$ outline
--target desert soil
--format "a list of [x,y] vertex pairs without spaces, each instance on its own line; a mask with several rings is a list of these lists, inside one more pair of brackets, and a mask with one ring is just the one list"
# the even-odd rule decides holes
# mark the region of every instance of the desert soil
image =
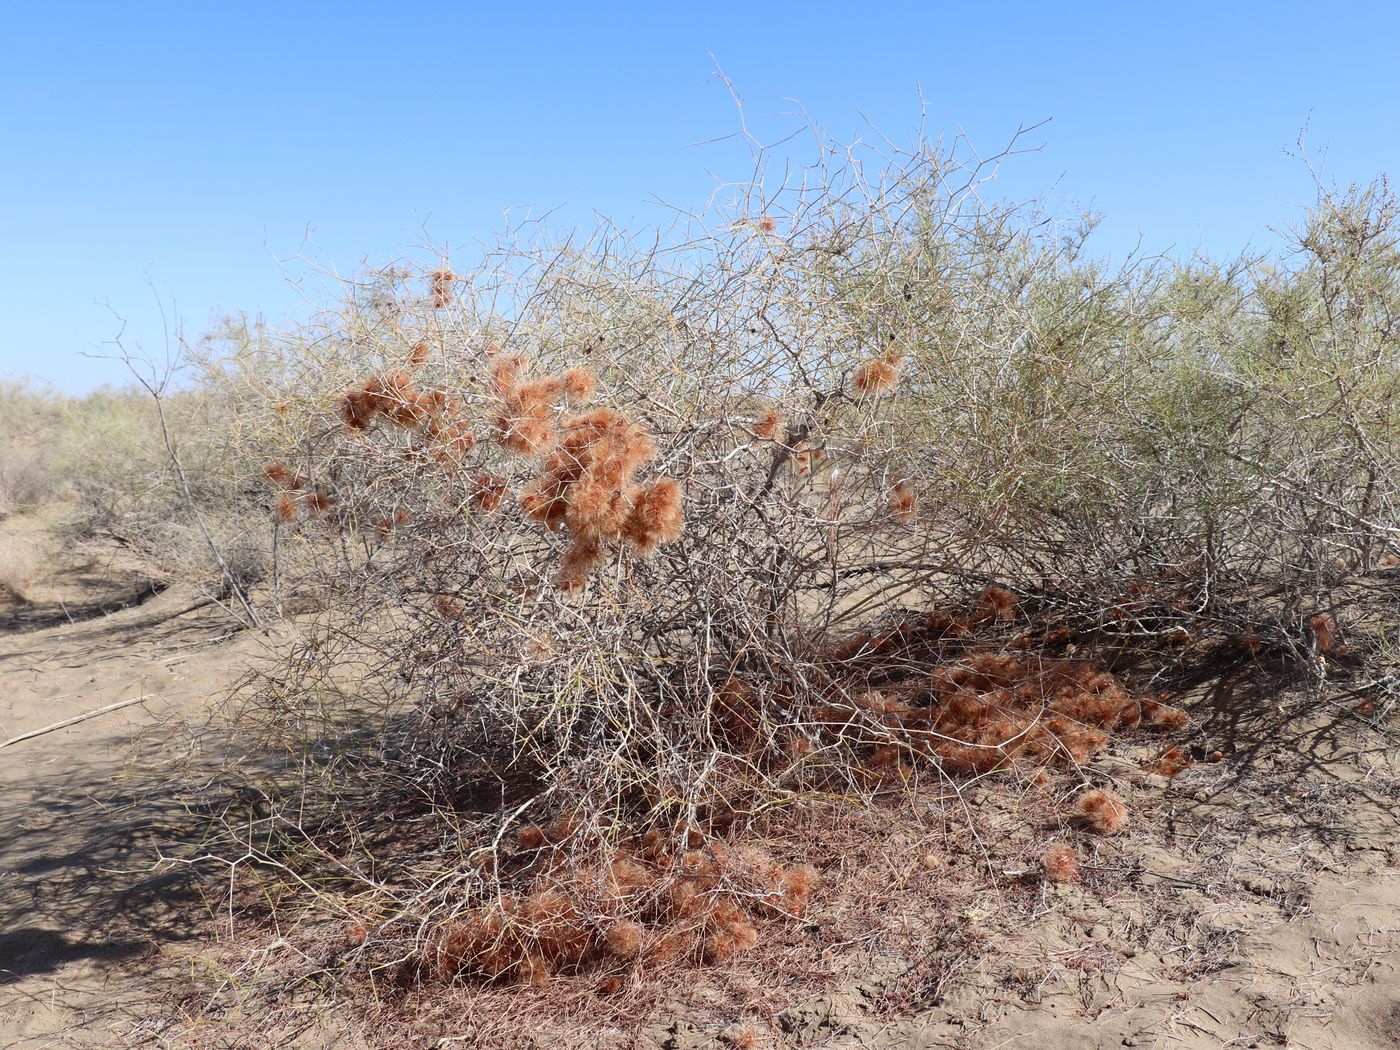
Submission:
[[[926,839],[896,835],[881,845],[879,881],[906,888],[908,909],[886,909],[886,932],[844,937],[840,908],[807,932],[827,940],[811,957],[825,975],[822,991],[765,1016],[726,1016],[723,988],[702,977],[692,995],[658,1008],[643,1032],[589,1038],[600,1045],[687,1048],[738,1046],[741,1022],[751,1025],[759,1047],[910,1048],[1298,1047],[1313,1050],[1400,1048],[1400,758],[1388,727],[1388,696],[1361,709],[1347,692],[1295,693],[1264,678],[1248,685],[1216,683],[1195,698],[1196,744],[1208,757],[1170,780],[1142,771],[1142,755],[1126,748],[1104,758],[1104,770],[1133,800],[1134,826],[1118,837],[1080,844],[1083,879],[1054,886],[996,849],[931,849]],[[189,854],[190,819],[150,781],[147,727],[199,724],[264,644],[191,589],[154,578],[115,548],[91,544],[64,555],[48,536],[52,518],[16,516],[0,522],[0,546],[24,547],[35,572],[0,592],[0,740],[135,696],[143,701],[0,750],[0,1046],[470,1046],[440,1032],[383,1037],[342,1027],[223,1017],[212,1032],[189,1001],[172,1001],[167,976],[227,955],[207,940],[217,928],[218,883],[161,857]],[[967,811],[978,842],[1024,838],[1026,851],[1053,832],[1024,826],[1025,793],[992,784],[974,790]],[[552,1043],[521,1033],[521,1046]]]

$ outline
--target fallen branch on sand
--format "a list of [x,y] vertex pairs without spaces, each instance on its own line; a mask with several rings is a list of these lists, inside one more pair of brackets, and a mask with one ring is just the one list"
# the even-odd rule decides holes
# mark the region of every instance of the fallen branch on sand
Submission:
[[143,695],[116,702],[95,710],[84,713],[41,728],[20,734],[0,742],[0,749],[64,728],[71,726],[95,717],[151,699],[156,694],[143,694]]

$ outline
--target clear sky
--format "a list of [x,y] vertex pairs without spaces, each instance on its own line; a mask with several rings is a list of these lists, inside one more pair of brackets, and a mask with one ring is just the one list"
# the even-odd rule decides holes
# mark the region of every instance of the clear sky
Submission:
[[159,354],[162,305],[196,335],[220,312],[250,310],[277,324],[307,309],[278,262],[301,254],[347,272],[445,243],[459,261],[502,224],[502,209],[562,207],[562,221],[587,223],[593,209],[634,225],[665,221],[655,198],[698,208],[718,177],[743,178],[745,156],[734,144],[696,145],[737,129],[736,114],[709,52],[741,91],[752,127],[774,141],[794,127],[792,98],[839,138],[868,133],[860,112],[897,141],[911,136],[924,97],[931,131],[964,129],[979,148],[997,148],[1018,125],[1053,118],[1035,137],[1041,152],[1012,161],[1002,180],[1005,195],[1069,198],[1103,212],[1099,250],[1120,255],[1140,239],[1150,251],[1229,253],[1270,244],[1269,227],[1291,222],[1312,194],[1305,166],[1285,155],[1306,123],[1310,148],[1327,151],[1325,175],[1342,182],[1400,172],[1400,3],[1363,3],[857,3],[531,4],[73,3],[0,1],[0,377],[28,374],[77,393],[123,376],[113,364],[85,360],[126,323],[127,342]]

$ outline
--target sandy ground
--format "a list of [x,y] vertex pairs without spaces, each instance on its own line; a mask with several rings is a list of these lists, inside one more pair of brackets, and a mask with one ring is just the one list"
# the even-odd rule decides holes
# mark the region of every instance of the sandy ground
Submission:
[[[1139,816],[1129,834],[1083,846],[1085,877],[1056,887],[1011,868],[997,873],[977,851],[930,851],[927,841],[897,836],[879,844],[877,881],[906,887],[907,909],[886,909],[885,928],[851,942],[841,901],[794,939],[794,953],[821,963],[820,992],[762,1015],[729,1016],[723,980],[701,976],[692,994],[660,1007],[641,1034],[597,1036],[591,1044],[669,1049],[740,1046],[739,1021],[752,1024],[757,1047],[910,1048],[1298,1047],[1313,1050],[1400,1048],[1400,763],[1383,710],[1359,719],[1354,700],[1252,693],[1216,685],[1198,697],[1194,712],[1207,744],[1223,754],[1170,780],[1142,772],[1138,754],[1107,756]],[[443,1041],[451,1028],[399,1028],[393,1037],[351,1036],[321,1024],[222,1019],[214,1030],[161,996],[158,976],[219,955],[204,939],[216,926],[201,894],[219,892],[183,867],[159,864],[162,848],[188,834],[189,821],[145,779],[133,736],[147,725],[200,719],[257,651],[257,637],[236,631],[222,611],[179,585],[160,590],[115,552],[94,547],[62,559],[45,546],[44,521],[0,521],[0,544],[26,544],[29,564],[49,563],[0,599],[0,740],[137,695],[142,702],[0,750],[0,1046],[473,1046],[472,1038]],[[1046,833],[1026,826],[1023,797],[996,787],[980,792],[971,819],[980,840],[1009,842]],[[518,1046],[557,1046],[551,1036],[520,1034]],[[826,945],[803,955],[802,936]]]
[[[0,740],[10,738],[128,698],[145,697],[142,702],[0,749],[0,1003],[0,1046],[136,1045],[118,1008],[140,995],[139,973],[150,969],[157,947],[186,937],[197,890],[183,869],[161,868],[157,851],[178,824],[179,809],[149,796],[149,785],[128,774],[136,757],[132,735],[150,723],[196,716],[233,680],[249,646],[218,608],[180,585],[163,589],[117,550],[91,545],[61,559],[45,541],[44,522],[14,518],[0,524],[0,543],[27,548],[26,561],[41,566],[22,586],[22,599],[10,593],[0,604]],[[108,1022],[123,1031],[103,1031]]]

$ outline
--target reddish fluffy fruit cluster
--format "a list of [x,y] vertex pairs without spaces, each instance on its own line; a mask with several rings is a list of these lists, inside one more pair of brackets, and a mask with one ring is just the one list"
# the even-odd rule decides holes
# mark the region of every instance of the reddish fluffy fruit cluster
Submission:
[[[470,424],[463,418],[467,407],[461,399],[439,390],[420,390],[404,371],[393,370],[370,377],[343,395],[339,407],[342,420],[350,430],[366,431],[378,420],[415,432],[423,442],[405,454],[411,457],[428,455],[443,466],[459,466],[477,445],[477,438]],[[415,363],[426,354],[426,343],[420,343],[410,355]]]
[[762,753],[777,761],[794,761],[792,724],[810,726],[824,740],[866,754],[861,768],[873,783],[902,778],[914,763],[930,762],[948,775],[972,775],[1012,766],[1082,765],[1108,744],[1112,731],[1144,726],[1166,731],[1183,729],[1188,715],[1149,696],[1133,697],[1119,678],[1087,662],[981,648],[977,631],[1016,618],[1019,604],[1014,593],[994,585],[980,594],[961,617],[937,613],[903,621],[878,634],[858,636],[827,653],[832,685],[826,699],[806,699],[807,691],[767,698],[772,685],[731,678],[715,689],[710,700],[712,734],[730,752],[752,757]]
[[430,292],[433,309],[441,309],[450,304],[453,298],[453,283],[458,279],[448,266],[444,265],[430,275]]
[[769,408],[753,423],[752,432],[755,438],[762,441],[777,441],[783,421],[782,413],[777,409]]
[[1344,655],[1346,647],[1341,644],[1336,619],[1330,614],[1320,613],[1309,617],[1308,626],[1319,653],[1325,655]]
[[1167,777],[1175,776],[1191,766],[1191,760],[1182,750],[1179,746],[1173,745],[1163,751],[1151,761],[1145,764],[1145,770]]
[[569,369],[560,376],[547,376],[526,380],[527,364],[519,354],[493,354],[491,377],[502,407],[496,421],[496,429],[501,444],[510,451],[525,455],[542,455],[553,448],[558,438],[555,422],[556,407],[562,401],[578,405],[592,399],[597,379],[585,369]]
[[861,396],[877,396],[893,390],[898,381],[898,374],[901,357],[895,350],[888,350],[879,357],[868,360],[860,364],[854,372],[852,382],[856,393]]
[[1080,796],[1075,803],[1075,814],[1088,828],[1102,834],[1113,834],[1121,830],[1127,822],[1128,811],[1125,803],[1114,794],[1100,789],[1093,789]]
[[680,486],[667,478],[643,487],[634,483],[636,473],[655,453],[648,433],[621,414],[609,409],[599,409],[562,420],[559,439],[544,464],[541,475],[521,494],[521,505],[527,516],[554,529],[565,528],[573,538],[556,581],[561,590],[575,590],[583,586],[589,574],[603,561],[607,542],[627,542],[645,555],[680,536],[684,521]]
[[[754,947],[760,939],[753,917],[759,909],[787,917],[802,915],[818,882],[815,870],[806,864],[787,868],[758,846],[735,847],[682,827],[672,834],[650,832],[628,849],[589,857],[587,851],[557,851],[568,861],[540,875],[528,895],[509,894],[441,930],[421,962],[426,975],[440,979],[512,980],[537,986],[556,973],[576,973],[593,966],[658,966],[677,961],[720,963]],[[522,827],[516,844],[533,852],[562,842],[558,828]]]
[[438,390],[419,390],[408,374],[399,369],[371,376],[341,396],[340,416],[348,428],[359,431],[367,430],[378,418],[403,428],[419,430],[426,436],[437,438],[452,430],[454,417],[460,417],[465,407],[460,400]]
[[1078,862],[1073,848],[1065,844],[1054,844],[1043,853],[1042,864],[1046,878],[1052,882],[1062,883],[1071,881],[1078,875]]
[[897,522],[906,523],[912,521],[916,517],[918,509],[918,501],[917,496],[911,484],[906,480],[899,480],[892,486],[889,499],[889,508],[892,516]]
[[[495,421],[496,438],[502,447],[516,454],[545,457],[542,472],[521,495],[521,505],[527,517],[567,531],[572,539],[555,582],[564,590],[578,590],[603,560],[607,544],[625,542],[644,556],[679,537],[683,528],[682,492],[677,482],[665,478],[644,486],[634,482],[638,470],[655,455],[650,437],[641,427],[614,410],[602,409],[561,418],[561,409],[593,398],[597,377],[585,369],[570,369],[557,376],[527,377],[528,365],[521,355],[503,353],[493,345],[487,348],[492,386],[500,405]],[[443,465],[461,466],[477,444],[477,436],[464,417],[465,403],[440,391],[418,389],[407,372],[393,370],[372,376],[343,396],[339,410],[347,428],[364,432],[378,420],[416,432],[423,442],[404,453],[410,459],[429,454]],[[471,477],[469,502],[475,512],[486,515],[498,509],[506,494],[506,481],[500,475],[479,473]],[[414,365],[427,359],[427,343],[422,341],[408,355]],[[385,533],[401,522],[380,522]]]
[[318,489],[313,489],[309,479],[297,473],[282,462],[272,462],[264,467],[264,476],[281,491],[273,503],[273,514],[276,520],[284,524],[294,524],[299,520],[303,506],[309,517],[319,516],[329,511],[332,501],[328,494]]

